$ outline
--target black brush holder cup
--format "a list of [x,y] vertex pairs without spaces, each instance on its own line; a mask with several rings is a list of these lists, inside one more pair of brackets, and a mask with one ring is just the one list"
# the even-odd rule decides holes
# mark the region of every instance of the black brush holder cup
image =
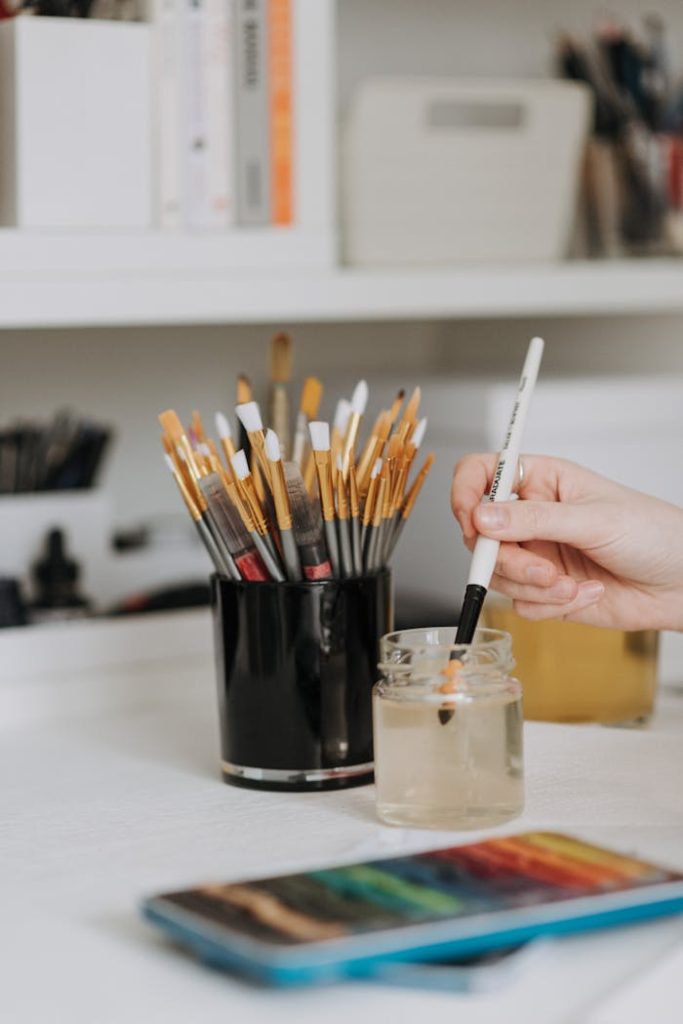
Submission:
[[372,721],[371,691],[377,676],[379,639],[394,628],[390,572],[384,570],[363,577],[295,583],[236,582],[215,575],[212,579],[212,598],[221,737],[223,780],[234,785],[262,789],[294,791],[338,789],[373,782]]

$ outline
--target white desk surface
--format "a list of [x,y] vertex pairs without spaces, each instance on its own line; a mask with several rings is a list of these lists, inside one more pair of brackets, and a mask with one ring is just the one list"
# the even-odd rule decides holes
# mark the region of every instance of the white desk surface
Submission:
[[[256,990],[205,968],[169,945],[137,915],[137,903],[144,894],[212,879],[233,879],[467,841],[475,835],[388,829],[374,818],[372,786],[330,794],[270,794],[231,788],[220,782],[212,665],[207,657],[183,657],[95,671],[70,669],[0,683],[0,1019],[11,1024],[74,1024],[216,1022],[305,1024],[430,1022],[576,1024],[590,1021],[604,999],[683,942],[683,920],[678,919],[554,942],[536,966],[493,995],[448,995],[354,984],[326,989],[279,992]],[[667,694],[651,727],[641,731],[530,724],[526,727],[527,808],[523,817],[505,829],[556,828],[683,867],[683,696]],[[681,1021],[679,999],[670,1002],[671,1017],[657,1013],[657,1024]]]

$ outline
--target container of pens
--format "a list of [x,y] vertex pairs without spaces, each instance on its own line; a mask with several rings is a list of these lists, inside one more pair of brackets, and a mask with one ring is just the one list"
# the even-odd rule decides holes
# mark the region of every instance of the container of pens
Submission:
[[393,628],[391,556],[433,462],[432,455],[411,479],[412,467],[427,424],[416,416],[420,395],[417,388],[399,419],[403,393],[378,417],[357,457],[356,449],[368,395],[367,383],[359,381],[350,402],[339,402],[331,432],[328,423],[316,419],[323,386],[314,377],[305,380],[293,442],[289,444],[285,394],[276,387],[269,419],[279,430],[264,429],[259,407],[242,387],[238,409],[242,447],[236,450],[227,416],[216,415],[220,447],[207,437],[198,413],[187,432],[173,410],[161,414],[166,461],[214,565],[212,596],[223,779],[233,785],[279,790],[315,790],[347,787],[373,781],[372,700],[380,638]]

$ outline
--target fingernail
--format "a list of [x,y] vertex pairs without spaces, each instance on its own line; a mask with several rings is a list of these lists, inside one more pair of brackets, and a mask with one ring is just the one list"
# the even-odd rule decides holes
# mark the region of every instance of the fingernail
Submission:
[[596,580],[580,585],[580,593],[581,599],[592,603],[598,600],[603,596],[605,589],[604,585]]
[[535,585],[545,586],[549,584],[551,577],[551,571],[549,567],[543,566],[530,566],[526,571],[526,577],[528,582]]
[[478,511],[479,519],[482,525],[491,529],[501,529],[508,525],[509,519],[509,514],[508,510],[492,503],[490,503],[479,507]]

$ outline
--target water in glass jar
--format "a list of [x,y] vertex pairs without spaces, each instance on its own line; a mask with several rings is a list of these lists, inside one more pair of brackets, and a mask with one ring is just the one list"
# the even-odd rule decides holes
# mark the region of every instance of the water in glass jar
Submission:
[[380,688],[374,696],[375,758],[378,815],[386,823],[422,828],[455,829],[481,828],[509,820],[520,814],[523,808],[522,708],[519,692],[494,692],[487,696],[479,692],[473,700],[465,694],[447,704],[436,693],[417,700],[393,687],[395,696]]

